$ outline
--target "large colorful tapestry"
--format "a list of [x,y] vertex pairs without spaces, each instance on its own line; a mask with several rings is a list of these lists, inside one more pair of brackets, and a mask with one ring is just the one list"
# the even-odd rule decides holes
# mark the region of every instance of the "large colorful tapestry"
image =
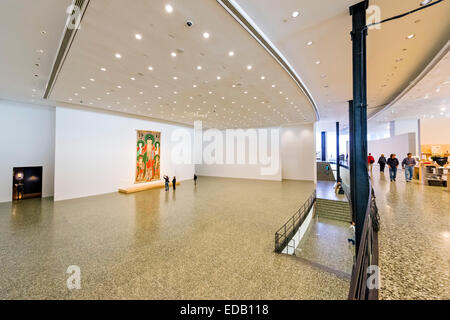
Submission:
[[161,132],[143,131],[137,130],[137,141],[136,176],[135,183],[142,183],[160,179],[160,142]]

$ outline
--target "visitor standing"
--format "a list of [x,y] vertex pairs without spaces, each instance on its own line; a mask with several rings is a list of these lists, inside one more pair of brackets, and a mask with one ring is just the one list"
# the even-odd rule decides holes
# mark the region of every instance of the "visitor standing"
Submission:
[[173,186],[173,190],[176,190],[176,178],[174,175],[172,182]]
[[416,160],[413,158],[411,153],[408,153],[406,158],[402,161],[402,167],[405,171],[405,178],[406,182],[410,182],[412,180],[413,174],[413,169],[416,164]]
[[374,157],[369,152],[368,159],[368,167],[370,174],[371,178],[373,175],[373,165],[375,161]]
[[390,180],[391,182],[396,180],[397,169],[399,165],[399,162],[395,154],[391,154],[389,159],[387,160],[387,164],[389,168]]
[[384,173],[384,171],[387,160],[384,155],[385,154],[381,154],[381,156],[379,158],[378,163],[380,166],[380,172]]
[[169,177],[166,175],[164,175],[165,185],[165,191],[169,191]]
[[197,184],[198,177],[195,173],[194,175],[194,181],[195,187]]
[[349,229],[350,233],[350,237],[348,238],[348,242],[352,244],[353,245],[355,245],[355,227],[356,223],[353,221],[352,221],[350,226]]

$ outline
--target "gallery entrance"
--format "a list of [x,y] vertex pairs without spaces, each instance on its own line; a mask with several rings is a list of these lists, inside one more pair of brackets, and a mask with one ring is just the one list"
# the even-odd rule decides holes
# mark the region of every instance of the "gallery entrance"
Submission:
[[13,200],[19,200],[33,198],[38,198],[42,197],[42,177],[43,167],[21,167],[19,168],[13,168],[13,192],[12,196]]

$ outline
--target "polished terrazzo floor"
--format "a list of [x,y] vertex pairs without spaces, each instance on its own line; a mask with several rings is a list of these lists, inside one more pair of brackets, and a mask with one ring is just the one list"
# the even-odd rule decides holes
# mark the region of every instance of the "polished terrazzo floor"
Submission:
[[347,239],[351,236],[349,230],[349,224],[344,222],[318,217],[314,217],[308,229],[296,250],[296,256],[311,262],[329,270],[329,271],[341,276],[342,278],[350,280],[354,258],[354,246],[348,243]]
[[[12,204],[0,204],[0,299],[298,299],[346,299],[349,282],[334,274],[290,256],[274,254],[274,233],[298,208],[310,195],[314,188],[313,183],[293,181],[275,182],[201,177],[196,188],[191,181],[182,182],[177,191],[152,190],[131,195],[111,194],[53,203],[50,199],[34,199]],[[81,289],[69,291],[66,286],[68,265],[78,265],[81,270]]]
[[441,187],[431,187],[420,184],[417,180],[409,183],[405,182],[403,171],[398,172],[397,182],[390,182],[388,172],[380,175],[378,167],[374,167],[374,173],[373,184],[377,198],[377,202],[381,219],[381,229],[379,233],[381,285],[380,299],[450,299],[450,192]]

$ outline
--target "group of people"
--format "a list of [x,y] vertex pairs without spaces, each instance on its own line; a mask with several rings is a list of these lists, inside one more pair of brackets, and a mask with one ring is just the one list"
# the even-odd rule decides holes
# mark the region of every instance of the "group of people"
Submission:
[[[164,174],[163,178],[165,182],[165,191],[169,191],[169,183],[170,179],[169,176],[165,175]],[[174,176],[172,180],[172,184],[173,190],[176,190],[176,182],[177,184],[176,176]],[[195,173],[194,175],[194,179],[195,187],[197,184],[198,177]]]
[[[378,164],[380,165],[380,173],[384,173],[386,165],[388,166],[389,170],[390,181],[395,183],[397,175],[397,170],[400,164],[398,158],[397,160],[396,154],[391,154],[387,160],[382,153],[378,160]],[[411,153],[408,153],[401,163],[402,167],[405,171],[405,178],[406,182],[410,182],[413,177],[413,169],[416,164],[416,160],[413,158]],[[368,161],[370,174],[372,177],[372,171],[375,160],[373,156],[369,152]]]

